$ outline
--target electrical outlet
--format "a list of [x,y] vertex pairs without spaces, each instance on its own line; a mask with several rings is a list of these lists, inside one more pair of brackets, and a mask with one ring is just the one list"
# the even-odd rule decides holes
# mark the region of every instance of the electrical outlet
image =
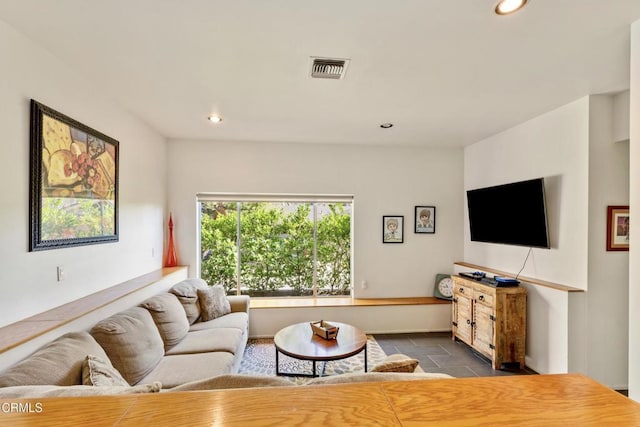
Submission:
[[153,246],[151,249],[151,257],[154,258],[155,258],[155,249]]
[[65,277],[65,273],[63,267],[61,266],[57,266],[57,280],[58,282],[63,281]]
[[368,284],[366,280],[362,280],[361,283],[361,287],[362,289],[366,289],[368,288]]

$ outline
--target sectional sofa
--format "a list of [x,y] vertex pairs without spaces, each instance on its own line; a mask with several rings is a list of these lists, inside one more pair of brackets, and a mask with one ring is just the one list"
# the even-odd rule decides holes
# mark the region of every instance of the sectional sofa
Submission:
[[[226,296],[221,286],[210,287],[202,279],[186,279],[176,284],[167,292],[156,295],[135,306],[100,321],[89,330],[68,333],[56,339],[0,374],[0,399],[14,399],[40,397],[66,397],[223,389],[234,388],[292,386],[292,382],[280,377],[237,374],[248,339],[249,315],[249,296]],[[369,373],[356,373],[311,379],[307,384],[318,385],[380,381],[414,380],[452,377],[447,375],[424,373],[416,360],[398,354],[389,356]]]
[[28,357],[0,374],[0,387],[51,386],[68,386],[75,387],[99,385],[109,387],[116,393],[119,386],[131,392],[173,388],[190,382],[237,373],[248,338],[249,314],[249,296],[225,296],[222,287],[210,287],[202,279],[187,279],[176,284],[167,292],[159,294],[141,303],[98,322],[91,330],[68,333],[44,346]]

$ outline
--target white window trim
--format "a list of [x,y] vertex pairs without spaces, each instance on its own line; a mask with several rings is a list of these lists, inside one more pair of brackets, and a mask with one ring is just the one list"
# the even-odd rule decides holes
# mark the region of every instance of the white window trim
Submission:
[[216,201],[227,202],[305,202],[328,203],[341,203],[339,202],[353,203],[354,199],[354,195],[345,195],[327,194],[319,195],[297,194],[259,193],[208,193],[196,193],[197,202]]

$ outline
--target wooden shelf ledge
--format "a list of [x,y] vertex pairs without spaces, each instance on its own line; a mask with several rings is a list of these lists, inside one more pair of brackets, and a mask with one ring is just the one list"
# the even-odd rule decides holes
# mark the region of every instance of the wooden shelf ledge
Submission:
[[[519,280],[528,284],[550,288],[561,291],[568,292],[586,292],[582,289],[569,286],[533,278],[522,276],[518,276]],[[515,277],[515,275],[504,271],[482,266],[464,262],[455,262],[454,265],[456,265],[471,269],[473,271],[482,271],[491,273],[495,275],[510,277]]]
[[4,352],[73,321],[105,306],[117,300],[153,284],[170,275],[189,268],[185,266],[179,266],[159,269],[151,272],[68,303],[0,328],[0,353]]
[[385,298],[369,298],[365,299],[361,298],[339,297],[324,297],[320,298],[251,298],[250,305],[251,309],[286,308],[330,307],[381,306],[418,305],[449,304],[452,302],[432,297]]

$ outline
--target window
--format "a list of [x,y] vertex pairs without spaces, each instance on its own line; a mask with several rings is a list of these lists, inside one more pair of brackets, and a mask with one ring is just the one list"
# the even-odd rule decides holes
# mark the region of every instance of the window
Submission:
[[352,196],[319,197],[315,196],[253,196],[199,195],[200,213],[200,247],[202,255],[200,269],[200,276],[209,283],[223,284],[228,294],[244,294],[256,297],[304,296],[337,296],[350,295],[351,285],[351,249]]

